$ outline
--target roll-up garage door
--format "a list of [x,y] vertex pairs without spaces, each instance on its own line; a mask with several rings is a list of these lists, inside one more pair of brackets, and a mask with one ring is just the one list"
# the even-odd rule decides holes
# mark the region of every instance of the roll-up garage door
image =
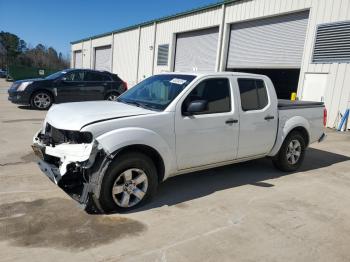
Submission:
[[95,50],[95,64],[94,68],[97,70],[106,71],[111,71],[111,46],[104,46],[102,47],[96,47]]
[[300,68],[304,46],[306,32],[307,28],[309,11],[301,12],[275,17],[234,24],[231,27],[231,31],[227,64],[227,68]]
[[80,50],[76,51],[74,51],[74,68],[82,68],[82,51]]
[[175,58],[175,62],[174,71],[215,71],[216,58],[218,42],[219,27],[213,28],[183,33],[177,34]]

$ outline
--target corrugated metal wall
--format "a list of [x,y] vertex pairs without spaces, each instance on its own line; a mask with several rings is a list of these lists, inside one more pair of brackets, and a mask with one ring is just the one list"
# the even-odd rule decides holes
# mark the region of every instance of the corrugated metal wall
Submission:
[[139,29],[135,29],[133,30],[124,32],[114,35],[114,40],[113,63],[113,72],[118,74],[122,79],[128,83],[128,86],[132,86],[136,84],[137,80],[137,73],[138,55]]
[[154,53],[156,47],[153,47],[154,43],[154,41],[155,25],[150,25],[141,28],[140,40],[139,57],[138,70],[138,74],[137,78],[139,82],[140,81],[147,77],[151,76],[152,74],[153,58],[153,51]]
[[[132,86],[145,75],[173,70],[174,61],[175,39],[176,33],[184,32],[222,25],[219,35],[222,31],[223,40],[219,39],[222,44],[217,55],[217,68],[224,70],[226,65],[227,53],[230,29],[232,23],[264,18],[306,10],[310,10],[309,20],[301,68],[298,91],[298,95],[302,96],[305,73],[323,73],[328,74],[328,82],[325,94],[325,103],[328,109],[328,126],[335,127],[340,112],[344,112],[346,107],[350,107],[350,63],[312,64],[312,54],[317,24],[348,20],[350,20],[350,0],[246,0],[227,4],[224,9],[218,7],[160,22],[156,24],[156,32],[154,32],[154,25],[151,25],[114,34],[113,67],[113,72],[117,73]],[[99,41],[106,36],[96,39],[72,45],[72,50],[83,50],[83,67],[89,67],[93,66],[91,54],[93,46],[102,45]],[[167,66],[156,66],[157,48],[158,44],[169,44],[169,62]],[[152,47],[150,51],[150,42]]]
[[301,95],[303,91],[303,88],[305,73],[324,73],[328,74],[328,80],[325,92],[325,104],[328,110],[328,121],[327,125],[331,127],[337,126],[339,121],[339,113],[344,113],[345,109],[350,107],[350,63],[339,63],[317,64],[312,63],[312,56],[317,26],[318,24],[341,21],[350,20],[350,0],[311,0],[313,1],[308,1],[311,7],[310,19],[304,54],[301,74],[299,83],[298,94]]

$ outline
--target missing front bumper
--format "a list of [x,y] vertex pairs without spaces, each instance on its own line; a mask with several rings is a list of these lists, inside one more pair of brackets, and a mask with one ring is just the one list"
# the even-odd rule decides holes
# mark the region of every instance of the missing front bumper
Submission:
[[55,166],[46,162],[45,161],[40,159],[37,163],[41,171],[53,182],[57,185],[61,179],[62,177],[60,173],[58,168]]

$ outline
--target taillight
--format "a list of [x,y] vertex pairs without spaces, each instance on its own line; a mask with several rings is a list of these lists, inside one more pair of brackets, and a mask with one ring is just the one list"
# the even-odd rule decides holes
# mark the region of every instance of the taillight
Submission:
[[128,88],[127,82],[123,81],[122,84],[125,89],[129,89]]
[[327,110],[328,109],[324,108],[323,115],[323,125],[326,126],[327,120]]

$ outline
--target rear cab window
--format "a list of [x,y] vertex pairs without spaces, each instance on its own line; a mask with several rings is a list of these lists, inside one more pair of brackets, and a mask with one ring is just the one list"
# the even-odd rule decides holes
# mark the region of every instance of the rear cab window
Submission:
[[266,85],[262,79],[246,78],[237,78],[239,89],[241,101],[241,106],[243,111],[247,111],[260,110],[266,107],[269,103]]

